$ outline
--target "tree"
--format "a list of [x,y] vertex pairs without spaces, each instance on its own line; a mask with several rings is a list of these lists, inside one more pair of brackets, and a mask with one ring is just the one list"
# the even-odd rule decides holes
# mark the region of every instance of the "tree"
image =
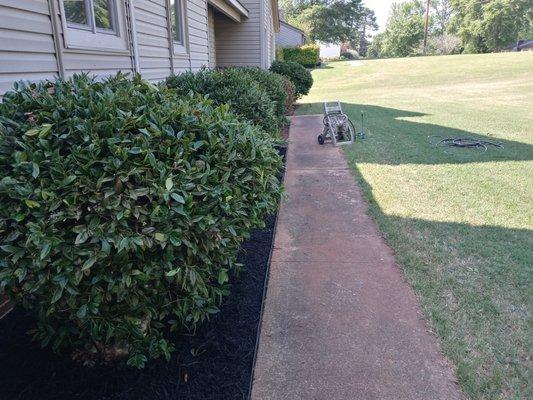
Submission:
[[444,33],[439,35],[435,35],[430,38],[428,45],[428,50],[427,54],[434,55],[444,55],[455,54],[459,52],[461,47],[461,39],[457,36],[448,33]]
[[377,30],[378,26],[376,18],[374,11],[366,7],[363,9],[363,13],[360,25],[359,39],[358,50],[359,55],[365,57],[367,54],[369,32]]
[[310,6],[300,11],[298,16],[289,21],[304,30],[312,41],[318,41],[326,43],[339,43],[346,42],[357,43],[359,36],[359,31],[364,11],[362,4],[362,0],[350,0],[344,1],[336,0],[328,3],[316,4]]
[[403,3],[393,3],[390,14],[383,37],[383,44],[382,55],[388,57],[404,57],[416,54],[420,46],[424,33],[424,16],[425,10],[423,2],[419,0],[413,0]]
[[304,10],[313,6],[318,5],[324,5],[326,1],[320,0],[279,0],[279,8],[283,13],[284,17],[289,23],[293,23]]
[[447,32],[453,13],[453,9],[450,0],[433,0],[431,3],[431,10],[433,18],[433,24],[431,32],[432,35],[442,35]]
[[528,39],[533,32],[533,7],[531,7],[531,0],[450,0],[454,13],[451,23],[451,29],[461,38],[466,51],[476,53],[493,51],[520,39]]
[[379,33],[373,37],[372,41],[369,46],[368,49],[367,53],[367,57],[372,58],[380,58],[384,56],[383,53],[383,49],[384,33]]

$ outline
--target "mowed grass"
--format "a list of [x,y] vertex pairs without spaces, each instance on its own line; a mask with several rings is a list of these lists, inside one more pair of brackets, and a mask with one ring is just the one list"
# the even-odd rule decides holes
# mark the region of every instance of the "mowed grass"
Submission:
[[[344,150],[368,201],[371,212],[395,252],[408,280],[419,296],[422,308],[431,327],[440,339],[444,355],[455,364],[459,383],[465,394],[474,399],[532,399],[533,393],[531,354],[533,345],[533,52],[364,61],[355,66],[348,62],[330,63],[327,67],[313,71],[315,83],[310,95],[303,99],[297,114],[322,113],[321,101],[341,99],[345,110],[356,124],[360,126],[360,113],[365,112],[367,138]],[[473,150],[444,152],[427,144],[429,135],[478,137],[503,142],[504,149],[489,148],[485,154]]]

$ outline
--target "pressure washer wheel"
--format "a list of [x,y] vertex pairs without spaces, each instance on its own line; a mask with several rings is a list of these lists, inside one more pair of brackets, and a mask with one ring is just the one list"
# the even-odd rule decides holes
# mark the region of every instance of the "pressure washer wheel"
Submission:
[[318,135],[317,139],[319,144],[322,145],[324,144],[324,137],[321,133],[320,135]]

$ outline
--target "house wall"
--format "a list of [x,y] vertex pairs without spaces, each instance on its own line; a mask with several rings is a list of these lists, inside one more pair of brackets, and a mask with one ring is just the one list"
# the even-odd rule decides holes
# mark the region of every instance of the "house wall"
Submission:
[[[208,32],[207,23],[207,0],[187,0],[187,12],[188,23],[187,27],[189,40],[188,46],[190,61],[190,69],[197,70],[209,64]],[[175,56],[174,58],[177,63],[174,68],[174,72],[178,73],[188,68],[186,64],[187,57],[179,57]]]
[[208,32],[209,54],[209,68],[216,68],[216,45],[215,28],[215,24],[214,17],[215,19],[214,11],[213,7],[209,6],[208,9]]
[[222,67],[235,65],[240,66],[261,66],[261,22],[262,0],[243,0],[242,3],[249,13],[248,17],[240,23],[235,22],[220,13],[215,13],[215,26],[216,48],[217,65]]
[[282,47],[287,47],[300,46],[305,44],[305,38],[303,34],[298,30],[282,22],[281,22],[280,26],[280,30],[276,37],[276,45]]
[[268,68],[275,57],[274,31],[271,0],[240,0],[241,4],[248,10],[248,17],[243,19],[241,23],[237,23],[219,13],[215,13],[216,60],[218,66],[224,67],[229,66],[258,66],[264,68]]
[[67,45],[70,33],[64,36],[61,14],[61,0],[0,0],[0,96],[12,87],[14,81],[21,80],[37,81],[58,76],[69,77],[76,73],[86,72],[101,76],[112,75],[119,71],[130,72],[138,71],[146,78],[153,81],[161,80],[173,73],[178,73],[188,70],[197,70],[205,66],[253,65],[268,68],[275,56],[274,32],[271,0],[241,0],[248,13],[248,17],[243,17],[240,24],[209,7],[206,0],[187,0],[184,9],[186,51],[175,51],[172,43],[167,0],[115,0],[123,9],[125,18],[120,18],[125,28],[123,35],[125,39],[124,48],[112,50],[97,48],[77,48]]
[[54,77],[59,72],[57,60],[55,54],[55,47],[49,8],[48,4],[44,1],[26,0],[0,0],[0,96],[12,87],[14,81],[21,80],[41,80]]
[[134,12],[137,46],[140,71],[143,76],[147,79],[155,81],[163,79],[172,73],[172,64],[170,46],[170,31],[167,19],[166,0],[136,0]]
[[264,47],[264,52],[262,64],[262,68],[269,68],[271,64],[275,57],[275,34],[273,22],[272,5],[272,0],[265,0],[263,3],[263,27],[264,35],[263,39]]
[[119,71],[131,72],[138,70],[147,79],[154,81],[163,79],[172,73],[198,69],[209,64],[208,21],[207,0],[187,0],[184,12],[186,46],[187,52],[174,52],[170,36],[170,30],[166,0],[116,0],[125,8],[126,44],[123,50],[79,49],[69,48],[65,44],[61,16],[61,0],[0,0],[0,96],[12,87],[13,82],[20,80],[36,81],[52,78],[57,75],[69,77],[75,73],[86,72],[102,76],[114,74]]

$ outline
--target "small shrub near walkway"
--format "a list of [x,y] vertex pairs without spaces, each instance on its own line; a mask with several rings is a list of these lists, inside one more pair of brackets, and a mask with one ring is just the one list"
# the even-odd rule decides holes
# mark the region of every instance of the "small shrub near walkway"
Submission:
[[296,92],[296,96],[299,97],[308,94],[313,84],[313,79],[311,73],[305,68],[301,65],[297,63],[290,61],[274,61],[270,67],[270,71],[287,77],[294,84]]
[[236,70],[251,77],[267,95],[275,107],[275,112],[279,119],[279,124],[281,125],[285,124],[285,116],[287,113],[287,101],[291,101],[291,106],[295,99],[291,95],[294,90],[286,86],[283,76],[257,67],[235,67]]
[[228,294],[228,275],[237,268],[236,256],[241,244],[255,227],[262,227],[265,216],[276,209],[281,187],[276,177],[282,165],[271,135],[234,115],[227,105],[216,106],[214,101],[199,96],[178,98],[175,91],[157,87],[137,77],[131,80],[120,74],[100,83],[82,74],[68,80],[18,86],[15,91],[6,94],[0,109],[0,289],[39,318],[33,337],[56,350],[77,349],[77,354],[86,361],[127,355],[129,364],[141,367],[148,358],[168,357],[173,347],[168,338],[169,331],[190,329],[216,311],[222,298]]

